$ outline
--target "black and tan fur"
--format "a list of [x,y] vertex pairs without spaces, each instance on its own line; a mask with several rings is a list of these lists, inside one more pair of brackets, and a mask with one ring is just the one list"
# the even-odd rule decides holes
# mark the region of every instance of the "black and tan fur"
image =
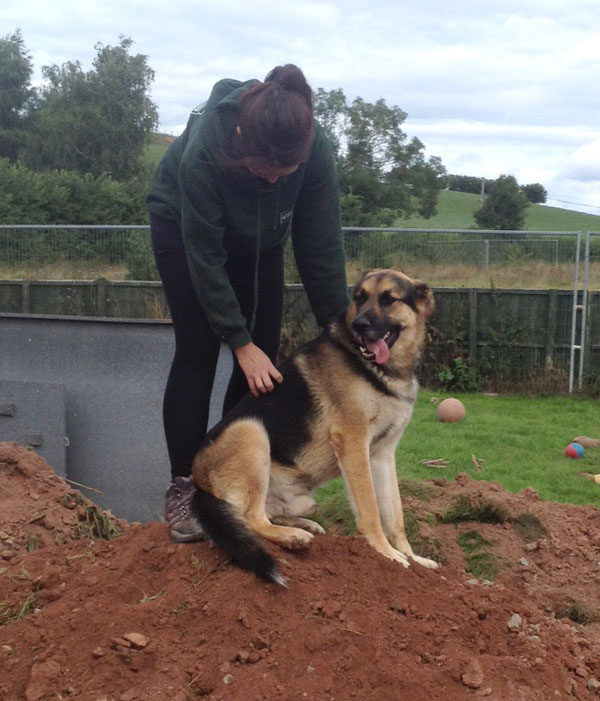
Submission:
[[[285,380],[272,393],[255,398],[249,394],[209,432],[193,463],[193,476],[199,489],[192,508],[210,538],[234,560],[267,580],[283,582],[270,555],[256,535],[289,549],[304,549],[323,528],[305,517],[314,508],[313,489],[342,473],[359,530],[377,552],[408,567],[410,559],[426,567],[437,567],[436,562],[415,555],[406,537],[402,505],[396,474],[395,449],[410,418],[418,389],[414,371],[424,337],[425,322],[433,309],[433,297],[430,288],[398,271],[378,269],[367,271],[353,290],[351,303],[345,316],[333,323],[318,338],[302,347],[280,368]],[[384,347],[383,356],[367,350]],[[383,338],[389,349],[389,358],[382,342]]]

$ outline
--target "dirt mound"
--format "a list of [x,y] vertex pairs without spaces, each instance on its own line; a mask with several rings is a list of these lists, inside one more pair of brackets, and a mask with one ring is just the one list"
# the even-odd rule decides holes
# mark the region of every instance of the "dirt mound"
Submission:
[[[541,502],[532,489],[513,496],[498,486],[460,477],[456,482],[432,481],[422,493],[404,498],[407,509],[419,519],[414,541],[442,559],[445,565],[437,571],[402,567],[377,556],[360,537],[318,536],[308,552],[291,554],[272,548],[290,585],[287,589],[260,582],[226,562],[222,554],[207,544],[173,545],[162,523],[126,524],[94,508],[34,454],[11,444],[0,446],[0,699],[42,701],[73,698],[85,701],[188,701],[201,698],[226,701],[389,699],[488,699],[499,701],[595,698],[600,687],[600,623],[595,621],[600,605],[600,511],[593,507],[575,507]],[[122,535],[106,541],[95,527],[111,537],[120,526]]]

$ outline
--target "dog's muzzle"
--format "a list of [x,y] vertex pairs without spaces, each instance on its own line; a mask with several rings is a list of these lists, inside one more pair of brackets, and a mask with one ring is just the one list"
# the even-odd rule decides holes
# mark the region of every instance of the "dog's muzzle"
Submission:
[[375,328],[371,321],[364,315],[358,315],[353,323],[353,330],[357,338],[359,351],[364,359],[379,365],[385,364],[388,360],[390,355],[390,349],[398,338],[400,329],[389,329],[385,331]]

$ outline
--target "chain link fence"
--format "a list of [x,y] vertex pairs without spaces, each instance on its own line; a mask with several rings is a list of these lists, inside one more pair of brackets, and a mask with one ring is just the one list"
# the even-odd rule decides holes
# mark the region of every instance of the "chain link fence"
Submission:
[[[579,232],[544,232],[353,228],[345,227],[344,232],[349,282],[354,282],[363,270],[370,267],[399,267],[437,286],[535,288],[572,288],[576,244],[580,236]],[[48,280],[52,279],[91,280],[102,277],[112,281],[127,280],[157,280],[147,226],[0,225],[0,279]],[[289,246],[286,262],[286,283],[291,284],[300,282]],[[588,284],[592,289],[600,288],[600,266],[597,258],[590,267]],[[589,245],[592,254],[597,246],[597,240]]]
[[56,225],[39,226],[35,225],[0,225],[0,279],[53,280],[90,280],[101,278],[115,281],[124,280],[158,280],[150,245],[148,226]]

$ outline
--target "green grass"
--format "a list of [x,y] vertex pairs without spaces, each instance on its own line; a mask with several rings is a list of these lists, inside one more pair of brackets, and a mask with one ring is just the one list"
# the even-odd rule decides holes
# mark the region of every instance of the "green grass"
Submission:
[[15,606],[11,606],[4,602],[0,602],[0,625],[6,625],[17,622],[29,614],[32,613],[35,608],[35,593],[30,593],[23,601]]
[[476,521],[481,523],[498,524],[505,523],[508,519],[508,512],[499,504],[490,502],[472,503],[470,498],[465,495],[459,495],[455,500],[452,506],[441,515],[441,521],[444,523],[456,523]]
[[[461,423],[449,424],[438,422],[435,405],[429,401],[435,395],[429,391],[422,391],[418,398],[412,419],[398,448],[397,461],[400,478],[426,479],[441,476],[452,481],[460,471],[469,474],[472,478],[500,482],[508,491],[517,492],[527,487],[534,487],[542,499],[567,503],[600,505],[600,486],[580,476],[579,472],[600,473],[600,448],[589,448],[582,459],[572,460],[564,457],[564,448],[577,435],[600,437],[600,414],[596,400],[565,397],[540,397],[488,396],[477,394],[453,395],[462,400],[466,408],[466,417]],[[443,469],[433,469],[422,464],[423,459],[448,459],[449,465]],[[484,471],[478,471],[471,460],[474,454],[481,462]],[[441,401],[445,395],[437,393],[436,397]]]
[[[459,473],[466,473],[473,479],[500,483],[510,492],[518,492],[529,487],[534,488],[543,500],[583,505],[592,504],[600,508],[600,485],[582,477],[580,473],[600,474],[600,448],[587,448],[583,458],[574,460],[564,457],[564,449],[576,435],[600,437],[600,413],[597,400],[563,397],[488,396],[480,394],[454,394],[466,407],[465,420],[454,424],[442,423],[437,419],[436,406],[430,400],[435,396],[441,401],[446,395],[424,390],[419,394],[411,421],[397,450],[398,474],[402,493],[427,501],[431,499],[431,489],[425,480],[438,477],[453,481]],[[318,509],[314,519],[327,526],[336,523],[339,533],[353,533],[355,529],[353,516],[348,505],[341,477],[316,490]],[[527,541],[543,536],[543,525],[536,522],[536,518],[523,513],[512,525]],[[461,512],[474,511],[471,504],[455,503],[449,520],[461,521]],[[488,505],[478,506],[488,510],[473,519],[485,522],[503,521],[502,514],[491,513]],[[450,463],[442,470],[423,465],[422,460],[445,459]],[[477,470],[471,456],[476,456],[484,470]]]
[[[438,213],[430,219],[415,217],[397,220],[396,226],[404,228],[463,229],[477,229],[473,216],[481,204],[480,195],[450,191],[441,191],[438,200]],[[541,231],[600,231],[600,216],[581,213],[569,210],[541,205],[532,205],[527,209],[524,230]]]
[[78,524],[74,534],[76,538],[99,538],[107,540],[111,540],[117,537],[121,534],[121,529],[117,524],[112,522],[109,516],[97,506],[93,505],[86,507],[84,520]]
[[146,160],[151,164],[152,168],[156,168],[164,153],[173,139],[172,138],[164,134],[152,134],[151,141],[146,150]]

